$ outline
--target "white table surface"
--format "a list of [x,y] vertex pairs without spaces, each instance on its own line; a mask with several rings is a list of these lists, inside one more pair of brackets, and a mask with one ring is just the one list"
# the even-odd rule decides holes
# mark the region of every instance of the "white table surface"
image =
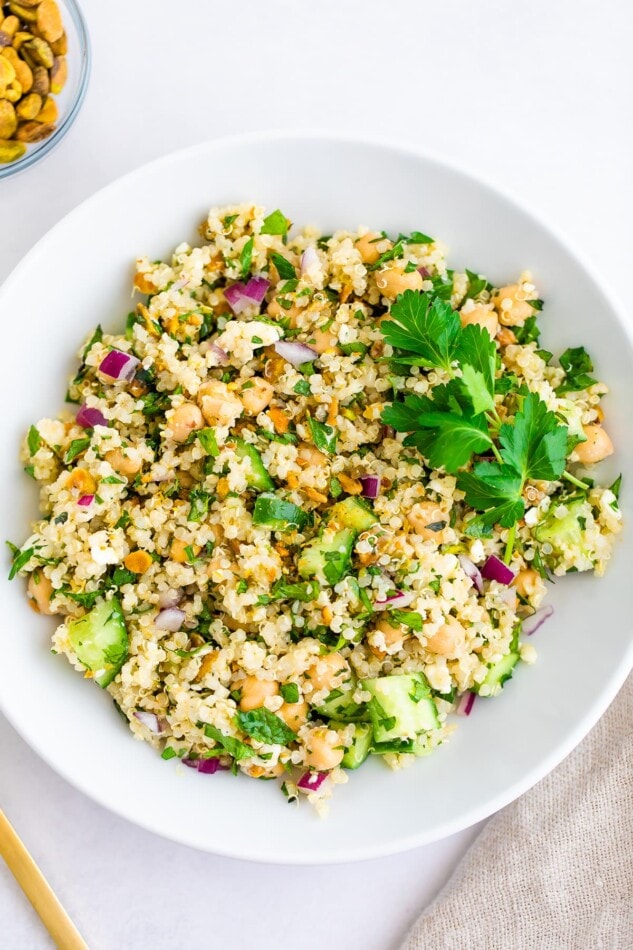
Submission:
[[[624,300],[630,300],[633,141],[630,102],[633,80],[630,53],[633,7],[619,0],[525,0],[440,0],[244,0],[240,2],[148,0],[83,0],[94,48],[93,75],[84,108],[69,136],[43,165],[0,185],[0,280],[50,225],[95,190],[130,169],[171,150],[229,133],[268,128],[330,128],[378,135],[427,147],[513,192],[594,259],[596,270]],[[294,945],[306,950],[384,950],[395,947],[416,915],[437,892],[475,836],[476,828],[404,855],[330,869],[267,867],[213,857],[161,840],[104,811],[68,785],[35,756],[0,715],[0,802],[94,950],[178,950],[191,947],[236,950]],[[50,946],[33,911],[0,861],[0,947],[23,950]]]

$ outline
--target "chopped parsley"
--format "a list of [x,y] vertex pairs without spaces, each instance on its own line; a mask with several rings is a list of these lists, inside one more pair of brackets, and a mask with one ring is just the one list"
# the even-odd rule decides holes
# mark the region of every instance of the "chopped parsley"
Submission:
[[308,422],[313,442],[317,449],[326,454],[330,455],[336,453],[336,448],[338,433],[336,429],[328,424],[320,422],[312,417],[308,417]]
[[280,210],[276,209],[264,219],[260,233],[265,234],[285,236],[288,231],[290,226],[290,222]]
[[296,271],[294,267],[285,257],[278,253],[272,252],[270,257],[282,280],[292,280],[296,279]]

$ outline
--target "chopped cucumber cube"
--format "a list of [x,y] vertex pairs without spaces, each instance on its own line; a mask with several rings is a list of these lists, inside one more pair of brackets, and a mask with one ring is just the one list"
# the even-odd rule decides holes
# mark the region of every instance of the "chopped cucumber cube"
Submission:
[[118,598],[114,597],[110,600],[103,600],[80,619],[71,621],[68,625],[69,641],[80,662],[93,673],[93,680],[103,688],[110,684],[128,657],[128,637],[123,614]]
[[236,454],[240,459],[249,458],[251,465],[251,472],[247,474],[246,479],[249,486],[259,491],[269,491],[274,490],[275,484],[266,470],[259,451],[252,445],[240,438],[236,438]]
[[299,556],[297,564],[299,574],[304,578],[315,578],[323,583],[327,583],[333,586],[341,580],[350,564],[353,545],[356,537],[356,532],[349,528],[345,528],[333,534],[326,533],[321,537],[315,538],[304,546]]
[[419,733],[437,728],[439,724],[437,710],[425,678],[420,672],[416,674],[390,675],[362,681],[362,687],[371,693],[372,699],[369,704],[369,710],[372,722],[375,742],[379,744],[390,743],[396,740],[414,740]]

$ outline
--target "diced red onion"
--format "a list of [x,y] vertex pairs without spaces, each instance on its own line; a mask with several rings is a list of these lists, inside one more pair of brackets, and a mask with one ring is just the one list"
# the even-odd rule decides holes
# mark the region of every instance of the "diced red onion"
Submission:
[[161,610],[170,607],[175,607],[182,601],[184,594],[181,589],[175,588],[177,589],[169,589],[160,593],[158,599],[158,604]]
[[296,367],[315,360],[318,354],[313,348],[302,343],[286,341],[277,341],[274,345],[275,351],[284,359]]
[[316,249],[312,244],[306,248],[301,257],[300,270],[302,276],[304,276],[315,264],[319,262],[319,258]]
[[226,365],[229,361],[229,357],[226,351],[215,342],[210,345],[209,350],[211,352],[215,355],[220,365]]
[[77,504],[81,506],[87,507],[91,505],[95,498],[95,494],[87,494],[81,496],[78,500]]
[[359,477],[363,487],[362,495],[371,500],[375,500],[378,496],[380,492],[381,482],[380,476],[374,475],[367,475]]
[[263,301],[267,290],[270,285],[268,280],[260,276],[254,276],[245,284],[241,282],[237,282],[224,290],[224,295],[231,308],[236,315],[254,306],[259,307]]
[[490,555],[487,559],[481,571],[483,577],[487,579],[496,581],[507,586],[513,582],[516,576],[514,571],[500,559],[494,555]]
[[175,281],[169,289],[171,291],[177,291],[181,290],[187,286],[190,282],[190,278],[182,276],[176,281]]
[[307,772],[297,781],[297,788],[310,792],[318,790],[323,782],[327,777],[327,772]]
[[148,730],[154,734],[161,734],[163,730],[163,724],[156,714],[141,710],[136,710],[133,714],[136,719],[148,728]]
[[222,765],[216,757],[206,758],[194,759],[184,758],[181,760],[183,765],[196,770],[200,773],[205,774],[214,774],[218,771],[222,770],[226,770],[227,766]]
[[549,617],[551,617],[554,612],[554,606],[548,605],[542,608],[541,608],[524,620],[522,626],[522,631],[525,635],[529,636],[535,633]]
[[373,606],[375,610],[397,609],[401,609],[410,605],[415,598],[415,594],[411,591],[399,592],[383,601],[374,601]]
[[104,358],[99,366],[99,372],[114,381],[123,381],[127,382],[131,381],[135,374],[136,369],[140,362],[138,358],[132,355],[113,348]]
[[460,697],[455,710],[456,714],[468,716],[470,715],[476,698],[476,694],[472,692],[466,692]]
[[420,266],[419,268],[418,266],[418,271],[422,277],[423,279],[427,279],[431,276],[430,272],[426,267],[422,266]]
[[76,422],[81,426],[85,428],[92,428],[97,425],[105,426],[109,426],[109,422],[100,410],[96,408],[89,407],[84,404],[80,408],[76,416]]
[[174,606],[175,607],[168,607],[160,611],[154,622],[156,627],[161,630],[172,632],[177,632],[181,628],[186,616],[184,611]]
[[245,295],[251,300],[258,305],[261,305],[265,297],[265,295],[271,283],[265,278],[261,276],[252,276],[245,286],[244,291]]
[[459,562],[464,572],[472,582],[479,594],[483,593],[483,580],[481,572],[470,558],[463,554],[459,554],[458,557]]

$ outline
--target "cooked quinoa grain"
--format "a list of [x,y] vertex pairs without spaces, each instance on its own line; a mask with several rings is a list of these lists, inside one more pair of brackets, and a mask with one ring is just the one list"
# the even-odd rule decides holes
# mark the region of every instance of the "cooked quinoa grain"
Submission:
[[256,778],[279,778],[289,801],[301,791],[318,807],[371,752],[397,769],[434,750],[452,731],[451,712],[470,710],[474,696],[495,696],[520,662],[536,662],[534,644],[523,638],[542,621],[547,578],[574,570],[603,572],[621,525],[617,485],[603,489],[584,479],[577,466],[597,462],[613,451],[599,403],[607,387],[593,378],[591,360],[581,347],[565,351],[558,364],[539,345],[538,318],[543,305],[529,273],[498,289],[476,274],[448,270],[443,245],[419,232],[395,238],[365,229],[323,237],[311,228],[291,237],[285,215],[248,204],[212,210],[201,228],[201,246],[179,245],[167,263],[138,259],[133,287],[142,297],[121,333],[93,332],[79,351],[80,367],[67,392],[72,408],[32,426],[21,449],[25,469],[40,485],[41,517],[14,556],[12,573],[27,577],[27,594],[35,610],[61,618],[52,647],[111,695],[136,737],[203,773],[230,768]]

